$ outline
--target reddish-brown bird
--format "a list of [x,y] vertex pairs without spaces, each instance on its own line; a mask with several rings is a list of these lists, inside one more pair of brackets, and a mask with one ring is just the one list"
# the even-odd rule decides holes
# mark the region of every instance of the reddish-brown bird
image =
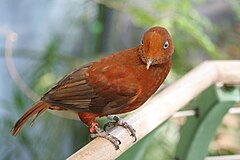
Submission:
[[129,49],[117,52],[83,66],[73,71],[64,77],[24,114],[16,123],[12,130],[12,135],[17,135],[17,134],[27,120],[36,114],[36,116],[33,121],[43,112],[48,109],[59,110],[71,110],[76,112],[83,123],[89,126],[95,123],[95,118],[108,115],[125,113],[136,109],[139,107],[149,99],[164,81],[170,70],[172,61],[172,56],[174,49],[173,43],[169,33],[165,28],[157,26],[152,28],[145,32],[141,44],[134,48]]

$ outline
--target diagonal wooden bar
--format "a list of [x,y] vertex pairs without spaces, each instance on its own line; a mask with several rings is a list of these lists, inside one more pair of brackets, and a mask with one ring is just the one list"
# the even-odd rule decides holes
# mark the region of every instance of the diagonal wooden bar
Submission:
[[[174,83],[169,86],[160,93],[146,103],[139,109],[124,118],[136,131],[138,140],[142,138],[170,117],[177,111],[186,105],[190,101],[199,94],[211,85],[217,82],[221,82],[227,84],[240,85],[240,60],[234,60],[232,61],[208,61],[204,62],[192,70],[180,79]],[[72,155],[67,160],[96,160],[94,159],[103,160],[110,160],[115,159],[134,144],[132,139],[126,129],[120,127],[116,127],[109,133],[111,134],[119,139],[122,143],[120,146],[120,150],[116,151],[114,146],[108,140],[101,138],[97,138],[92,141]]]

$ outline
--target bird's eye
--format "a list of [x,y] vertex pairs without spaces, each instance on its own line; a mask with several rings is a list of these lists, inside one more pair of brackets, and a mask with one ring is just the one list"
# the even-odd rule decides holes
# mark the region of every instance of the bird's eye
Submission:
[[143,44],[143,40],[142,39],[141,44]]
[[168,48],[169,44],[167,40],[164,44],[163,48],[165,49]]

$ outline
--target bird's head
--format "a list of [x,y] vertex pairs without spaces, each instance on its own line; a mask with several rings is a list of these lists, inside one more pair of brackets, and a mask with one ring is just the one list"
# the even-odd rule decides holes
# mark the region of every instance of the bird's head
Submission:
[[165,63],[170,60],[174,51],[174,48],[172,40],[170,35],[166,29],[162,27],[157,26],[152,28],[145,32],[142,40],[142,44],[139,47],[139,52],[141,60],[146,64],[147,69],[148,69],[153,65]]

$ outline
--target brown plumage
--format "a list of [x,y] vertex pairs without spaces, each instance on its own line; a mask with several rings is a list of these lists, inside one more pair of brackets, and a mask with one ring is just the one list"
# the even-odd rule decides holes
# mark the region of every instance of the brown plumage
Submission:
[[174,50],[171,38],[167,30],[161,27],[153,27],[144,34],[142,43],[135,48],[130,49],[117,52],[102,58],[99,60],[80,67],[64,77],[51,89],[18,120],[12,130],[12,134],[15,135],[18,133],[22,126],[28,119],[37,114],[36,118],[47,109],[62,110],[71,110],[76,112],[84,123],[89,126],[95,121],[95,118],[107,115],[125,113],[133,110],[139,107],[149,99],[164,81],[170,70],[171,66],[171,58]]

